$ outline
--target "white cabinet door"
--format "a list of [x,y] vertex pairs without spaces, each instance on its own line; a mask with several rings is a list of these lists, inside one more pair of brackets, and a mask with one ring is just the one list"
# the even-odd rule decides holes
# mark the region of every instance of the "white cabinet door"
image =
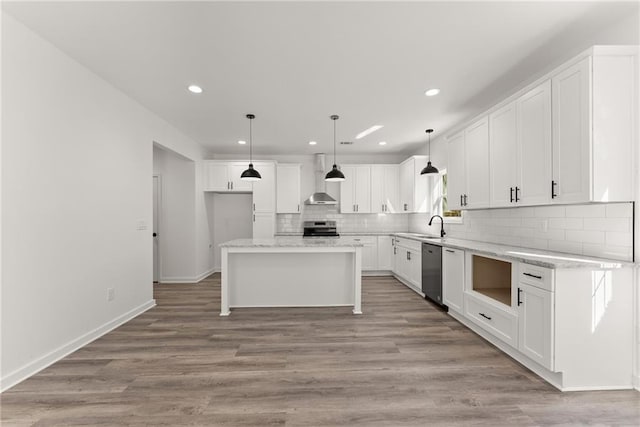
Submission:
[[519,168],[518,175],[518,205],[539,205],[548,204],[551,199],[552,161],[552,136],[551,125],[552,121],[551,106],[551,81],[548,80],[521,96],[517,101],[518,129],[518,164]]
[[301,165],[297,164],[278,164],[276,176],[276,213],[300,213],[300,177]]
[[491,207],[500,207],[511,206],[516,203],[517,171],[517,125],[516,102],[511,102],[491,114],[489,118],[489,125],[490,133],[489,142],[490,164],[490,187]]
[[490,193],[489,188],[489,144],[488,117],[486,116],[470,126],[465,130],[465,156],[466,178],[466,194],[465,207],[470,208],[485,208],[489,206],[490,201],[489,197]]
[[400,212],[399,205],[399,191],[400,187],[399,180],[399,165],[371,165],[371,212],[376,213],[393,213]]
[[382,270],[389,271],[393,270],[393,263],[394,251],[393,240],[392,236],[377,236],[377,270]]
[[421,290],[422,278],[422,266],[421,251],[417,251],[409,250],[408,253],[408,268],[407,277],[409,282],[414,285],[415,289]]
[[371,213],[371,169],[369,165],[355,166],[356,181],[355,179],[355,195],[356,213]]
[[459,210],[463,208],[464,204],[464,196],[466,192],[465,150],[464,141],[464,131],[452,137],[448,142],[448,156],[447,179],[447,186],[448,208],[451,210]]
[[414,183],[413,176],[415,160],[413,159],[408,159],[400,165],[400,212],[413,212],[413,203]]
[[260,181],[252,182],[253,200],[253,208],[254,212],[275,212],[276,183],[275,168],[275,164],[272,162],[255,162],[254,165],[255,169],[259,171],[262,177]]
[[271,212],[257,212],[253,214],[253,238],[257,239],[264,238],[270,239],[274,237],[275,233],[275,213]]
[[224,163],[205,161],[203,165],[204,177],[204,186],[203,184],[204,191],[230,191],[229,170],[228,164]]
[[371,213],[371,169],[369,165],[342,165],[341,170],[345,176],[345,181],[340,183],[340,209],[341,213]]
[[465,254],[463,250],[447,248],[443,248],[443,278],[443,303],[448,306],[450,310],[453,310],[461,314],[464,313],[463,303],[464,297],[464,262]]
[[[231,183],[231,190],[239,192],[248,192],[252,191],[252,182],[250,181],[241,180],[241,175],[244,170],[248,169],[248,161],[246,162],[234,162],[229,164],[229,180]],[[261,173],[258,167],[256,170]]]
[[590,137],[591,127],[589,110],[590,102],[590,95],[591,57],[585,59],[563,71],[552,78],[553,143],[553,171],[554,201],[563,203],[588,201],[590,197]]
[[518,349],[525,355],[548,369],[553,370],[552,351],[552,292],[548,291],[523,283],[519,283],[518,292],[518,312],[519,320]]

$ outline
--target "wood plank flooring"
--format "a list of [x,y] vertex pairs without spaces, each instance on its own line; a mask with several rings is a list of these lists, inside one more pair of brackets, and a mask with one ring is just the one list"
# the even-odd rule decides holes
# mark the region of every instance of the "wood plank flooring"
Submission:
[[392,278],[363,278],[363,316],[353,316],[348,308],[236,309],[229,318],[220,318],[220,275],[214,275],[197,285],[156,285],[157,306],[1,395],[2,426],[98,425],[103,426],[180,426],[184,425],[259,426],[379,426],[472,425],[507,426],[560,425],[640,425],[640,392],[628,391],[561,393]]

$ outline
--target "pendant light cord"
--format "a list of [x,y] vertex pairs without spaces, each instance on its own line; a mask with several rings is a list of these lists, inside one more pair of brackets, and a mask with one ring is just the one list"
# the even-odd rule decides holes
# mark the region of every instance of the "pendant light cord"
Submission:
[[333,137],[334,141],[334,165],[338,164],[336,162],[336,121],[335,119],[333,120],[334,124],[334,133]]
[[252,120],[254,119],[250,118],[250,165],[252,162]]

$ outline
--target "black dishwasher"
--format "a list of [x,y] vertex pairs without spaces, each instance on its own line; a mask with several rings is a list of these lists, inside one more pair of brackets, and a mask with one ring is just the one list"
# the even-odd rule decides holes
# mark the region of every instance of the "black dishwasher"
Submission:
[[442,295],[442,247],[426,243],[422,243],[422,291],[425,295],[428,298],[439,305],[444,307]]

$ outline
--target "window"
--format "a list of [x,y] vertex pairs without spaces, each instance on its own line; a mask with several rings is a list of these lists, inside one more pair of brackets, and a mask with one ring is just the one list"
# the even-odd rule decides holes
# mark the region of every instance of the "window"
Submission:
[[432,193],[433,196],[432,201],[432,212],[441,215],[444,219],[445,223],[462,223],[462,210],[450,210],[448,207],[447,180],[447,175],[446,170],[443,169],[439,178],[434,179]]

